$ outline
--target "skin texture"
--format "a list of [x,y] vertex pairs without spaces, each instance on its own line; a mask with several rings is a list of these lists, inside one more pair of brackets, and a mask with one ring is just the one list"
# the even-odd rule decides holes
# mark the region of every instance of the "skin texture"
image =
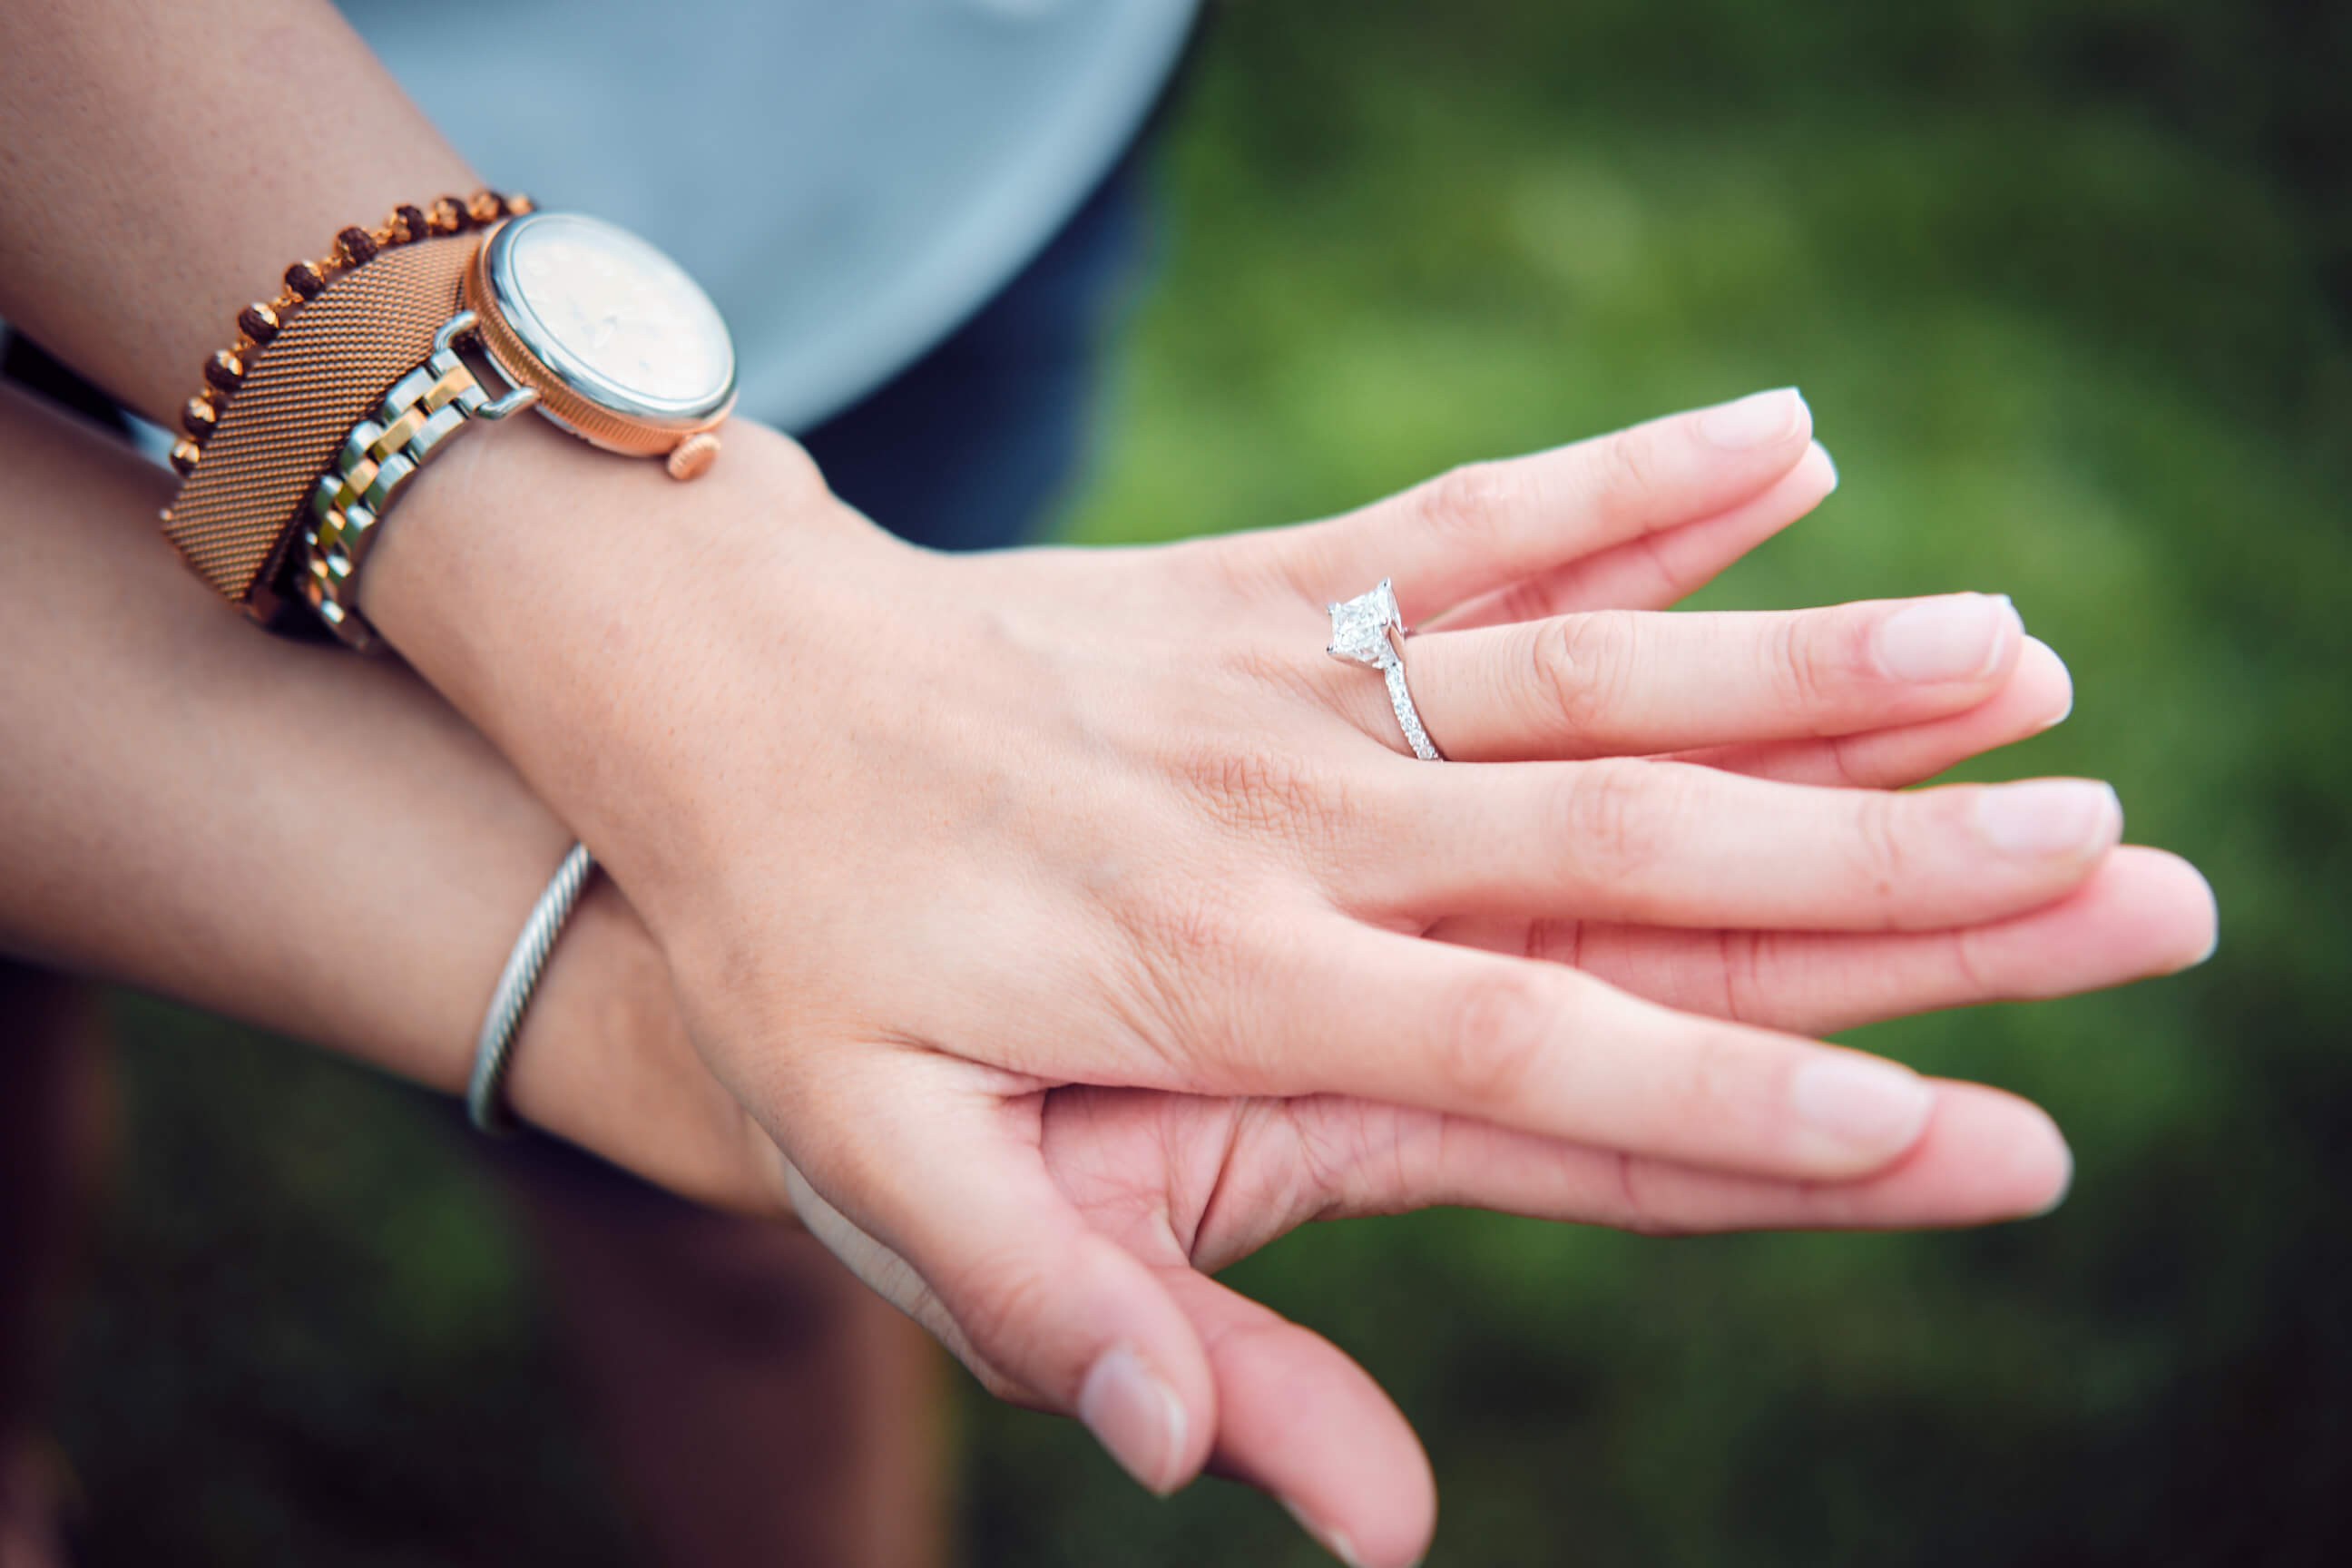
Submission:
[[[1785,392],[1505,464],[1475,466],[1331,522],[1152,550],[926,556],[847,510],[784,437],[738,420],[711,474],[683,487],[525,420],[463,442],[415,486],[361,585],[370,618],[464,722],[393,673],[302,665],[314,748],[394,711],[437,741],[364,784],[351,811],[488,858],[379,868],[381,931],[409,927],[438,893],[423,867],[464,865],[446,934],[469,941],[443,971],[432,938],[390,934],[364,966],[334,955],[265,1006],[452,1084],[448,1051],[569,824],[627,898],[596,903],[565,947],[610,943],[624,986],[579,1006],[594,1044],[567,1061],[587,1090],[516,1086],[523,1111],[692,1191],[795,1208],[825,1240],[1006,1395],[1081,1415],[1139,1479],[1165,1490],[1212,1461],[1268,1487],[1363,1563],[1409,1562],[1428,1541],[1434,1504],[1411,1436],[1360,1372],[1197,1271],[1307,1216],[1448,1200],[1644,1225],[1962,1223],[2034,1210],[2063,1186],[2064,1150],[2039,1111],[1990,1090],[1926,1083],[1794,1033],[1908,1007],[2106,983],[2191,961],[2210,942],[2210,896],[2178,861],[2116,851],[2120,811],[2096,785],[1883,792],[2063,712],[2063,671],[1993,606],[1965,674],[1905,677],[1890,605],[1788,617],[1584,616],[1596,606],[1658,607],[1819,499],[1832,477],[1801,399]],[[0,311],[136,407],[165,419],[236,307],[346,222],[477,181],[322,5],[214,0],[159,11],[121,4],[10,6],[0,26]],[[239,791],[317,800],[254,761],[288,725],[178,642],[139,644],[153,723],[105,749],[13,745],[7,789],[102,845],[126,826],[175,684],[238,698],[240,749],[215,732],[160,855],[141,935],[34,863],[17,927],[54,956],[96,965],[127,944],[219,1006],[352,919],[345,890],[371,888],[357,835],[310,847],[299,931],[221,889],[253,885],[249,848],[286,826],[232,835],[215,813]],[[1322,658],[1322,605],[1387,575],[1417,626],[1407,662],[1444,767],[1404,758],[1375,679]],[[25,682],[22,734],[72,734],[80,703],[55,679]],[[681,1152],[624,1127],[678,1085]],[[417,991],[359,1023],[382,969]],[[680,1068],[659,976],[705,1073]]]
[[[0,729],[41,742],[10,747],[0,828],[0,933],[10,947],[168,992],[334,1046],[452,1093],[462,1084],[472,1023],[514,921],[562,847],[564,831],[480,739],[401,668],[260,637],[220,609],[139,527],[166,480],[121,449],[10,395],[0,394],[0,447],[17,482],[0,497],[1,668],[72,668],[113,695],[108,706],[61,700],[44,681],[8,682]],[[1971,1224],[2045,1207],[2067,1179],[2064,1146],[2038,1111],[1994,1090],[1944,1084],[1921,1136],[1884,1171],[1839,1184],[1761,1180],[1344,1094],[1214,1096],[1074,1086],[1003,1094],[990,1111],[1020,1130],[1062,1207],[1148,1272],[1202,1344],[1216,1402],[1212,1463],[1272,1490],[1365,1562],[1407,1561],[1427,1538],[1434,1510],[1426,1466],[1401,1417],[1363,1373],[1327,1342],[1215,1284],[1208,1274],[1304,1221],[1448,1203],[1655,1231],[1758,1226]],[[1735,933],[1504,917],[1439,921],[1434,936],[1560,963],[1690,1013],[1814,1032],[1923,1007],[2075,991],[2178,967],[2210,939],[2210,904],[2194,871],[2158,851],[2123,849],[2103,858],[2067,897],[1961,932]],[[519,1043],[513,1096],[525,1117],[684,1194],[754,1215],[802,1214],[862,1275],[987,1369],[939,1290],[893,1247],[817,1194],[703,1066],[675,1007],[660,952],[611,881],[600,878],[558,949]],[[2069,700],[2063,666],[2029,639],[1979,701],[1943,717],[1858,731],[1833,749],[1876,784],[1901,784],[2040,728]],[[1767,489],[1789,521],[1827,486],[1811,456]],[[1832,765],[1815,741],[1743,752],[1786,773]],[[340,792],[372,831],[353,836],[302,804]],[[373,963],[352,965],[344,931],[376,932]],[[1664,531],[1733,536],[1704,518]],[[1891,714],[1917,700],[1902,685],[1884,694]]]

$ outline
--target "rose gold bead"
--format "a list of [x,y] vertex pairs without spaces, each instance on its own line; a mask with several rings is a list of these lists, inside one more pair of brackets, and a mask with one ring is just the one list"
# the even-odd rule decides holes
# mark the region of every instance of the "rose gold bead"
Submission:
[[218,424],[219,413],[207,395],[201,395],[186,402],[182,412],[182,424],[188,436],[201,444],[208,440]]
[[453,197],[444,196],[435,200],[428,209],[428,226],[432,233],[446,236],[462,231],[467,226],[464,206]]
[[324,290],[327,280],[318,264],[307,261],[297,261],[285,271],[284,279],[289,290],[306,300],[312,299]]
[[276,310],[269,303],[257,301],[244,308],[237,319],[238,329],[257,345],[265,345],[272,340],[284,324]]
[[224,350],[216,352],[205,366],[205,378],[214,387],[224,393],[234,393],[245,378],[246,368],[242,361],[232,350]]
[[485,226],[495,221],[504,215],[504,205],[497,194],[485,190],[477,192],[467,200],[467,210],[469,220],[476,226]]
[[394,216],[402,226],[404,242],[412,242],[425,237],[430,231],[427,216],[421,207],[409,204],[395,208]]
[[193,440],[184,439],[176,443],[171,451],[170,459],[172,466],[184,479],[193,475],[201,458],[202,450]]
[[504,201],[507,213],[510,216],[525,216],[535,210],[535,203],[529,195],[520,193],[513,193],[505,196]]
[[708,432],[701,432],[689,437],[671,451],[666,462],[667,470],[673,479],[683,481],[697,478],[710,468],[719,451],[720,444],[717,437]]
[[336,239],[336,253],[345,266],[359,266],[373,258],[378,249],[376,240],[363,228],[352,225],[339,231]]

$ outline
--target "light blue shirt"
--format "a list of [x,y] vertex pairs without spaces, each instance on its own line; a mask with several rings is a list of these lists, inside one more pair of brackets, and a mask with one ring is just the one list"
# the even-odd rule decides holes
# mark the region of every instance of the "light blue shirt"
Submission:
[[936,343],[1020,270],[1071,215],[1131,141],[1173,69],[1193,22],[1194,0],[343,0],[343,10],[409,92],[494,186],[528,191],[542,206],[594,213],[637,231],[674,256],[713,295],[735,335],[744,413],[802,430],[872,390]]

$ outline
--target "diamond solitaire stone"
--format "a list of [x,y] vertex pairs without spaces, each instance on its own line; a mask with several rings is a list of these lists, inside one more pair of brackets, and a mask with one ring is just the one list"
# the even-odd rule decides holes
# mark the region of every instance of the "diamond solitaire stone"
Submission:
[[1395,716],[1414,755],[1423,761],[1444,761],[1422,723],[1407,686],[1402,653],[1391,635],[1401,640],[1407,632],[1389,579],[1383,579],[1371,590],[1348,601],[1327,605],[1333,630],[1327,652],[1336,658],[1373,668],[1381,672]]
[[1396,655],[1389,636],[1391,627],[1401,634],[1404,628],[1390,579],[1382,579],[1375,588],[1347,601],[1327,605],[1331,620],[1331,642],[1327,651],[1335,658],[1383,669],[1395,660]]

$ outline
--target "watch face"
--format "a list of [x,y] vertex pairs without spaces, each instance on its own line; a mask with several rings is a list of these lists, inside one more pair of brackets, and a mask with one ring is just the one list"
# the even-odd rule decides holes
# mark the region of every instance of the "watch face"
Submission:
[[691,424],[722,407],[734,393],[735,369],[731,342],[718,310],[696,283],[667,257],[631,233],[592,217],[564,213],[536,213],[511,220],[494,233],[483,255],[484,272],[500,316],[524,346],[573,391],[621,415],[656,423]]

